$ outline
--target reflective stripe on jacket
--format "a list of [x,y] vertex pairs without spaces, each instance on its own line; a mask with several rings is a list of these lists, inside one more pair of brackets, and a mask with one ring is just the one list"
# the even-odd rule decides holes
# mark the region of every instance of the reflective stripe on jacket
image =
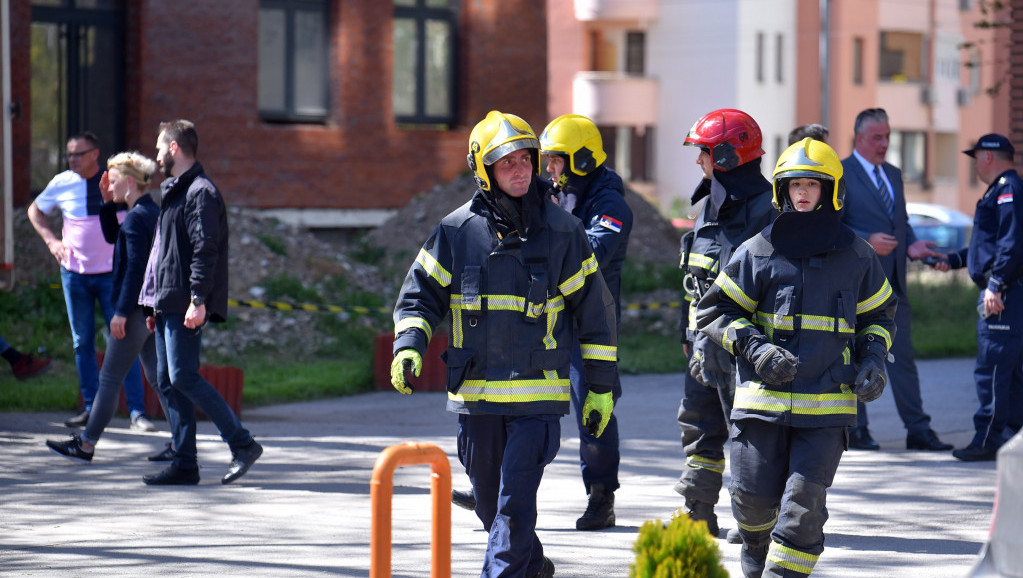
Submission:
[[[698,304],[697,323],[700,330],[736,356],[740,383],[736,390],[732,416],[733,420],[752,418],[799,427],[826,427],[849,426],[856,424],[856,398],[852,388],[857,371],[858,353],[868,340],[879,342],[888,351],[895,331],[894,314],[897,300],[870,245],[856,237],[852,246],[805,259],[791,259],[776,253],[764,235],[758,235],[742,245]],[[795,380],[786,384],[764,383],[748,360],[736,348],[740,339],[758,333],[797,356],[799,364]]]
[[395,335],[394,352],[410,347],[422,353],[438,324],[451,312],[451,337],[444,358],[447,368],[448,409],[455,413],[523,414],[568,414],[570,399],[569,370],[573,343],[571,315],[576,324],[589,386],[598,393],[610,391],[617,373],[617,343],[613,300],[603,280],[581,222],[546,199],[526,225],[526,241],[516,235],[500,236],[480,190],[472,200],[447,216],[424,245],[406,277],[394,311]]

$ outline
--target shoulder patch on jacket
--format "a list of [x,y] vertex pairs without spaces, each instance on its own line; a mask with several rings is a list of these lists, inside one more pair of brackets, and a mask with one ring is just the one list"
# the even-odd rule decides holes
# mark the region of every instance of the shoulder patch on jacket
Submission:
[[997,203],[998,205],[1006,203],[1010,203],[1013,202],[1013,195],[1012,191],[1008,191],[999,195],[997,198]]
[[598,224],[603,227],[613,231],[617,233],[621,232],[622,226],[622,222],[608,215],[602,215]]

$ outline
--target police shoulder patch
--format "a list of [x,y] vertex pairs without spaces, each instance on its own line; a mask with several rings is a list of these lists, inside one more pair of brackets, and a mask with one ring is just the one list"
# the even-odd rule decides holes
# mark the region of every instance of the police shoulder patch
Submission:
[[1013,192],[1009,191],[998,195],[997,200],[997,204],[1009,203],[1013,202]]

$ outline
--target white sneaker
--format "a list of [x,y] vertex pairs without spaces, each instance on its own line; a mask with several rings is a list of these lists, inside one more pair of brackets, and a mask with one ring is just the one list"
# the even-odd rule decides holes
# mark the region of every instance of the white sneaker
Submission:
[[144,415],[140,414],[133,419],[131,424],[130,429],[134,431],[147,432],[154,432],[158,431],[157,427]]

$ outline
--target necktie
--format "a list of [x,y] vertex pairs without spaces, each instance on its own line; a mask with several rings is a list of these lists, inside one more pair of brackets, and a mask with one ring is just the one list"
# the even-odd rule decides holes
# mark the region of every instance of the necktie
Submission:
[[893,199],[884,179],[882,177],[880,171],[880,166],[876,165],[874,167],[874,173],[877,183],[877,191],[882,200],[885,208],[889,215],[892,213],[893,205]]

